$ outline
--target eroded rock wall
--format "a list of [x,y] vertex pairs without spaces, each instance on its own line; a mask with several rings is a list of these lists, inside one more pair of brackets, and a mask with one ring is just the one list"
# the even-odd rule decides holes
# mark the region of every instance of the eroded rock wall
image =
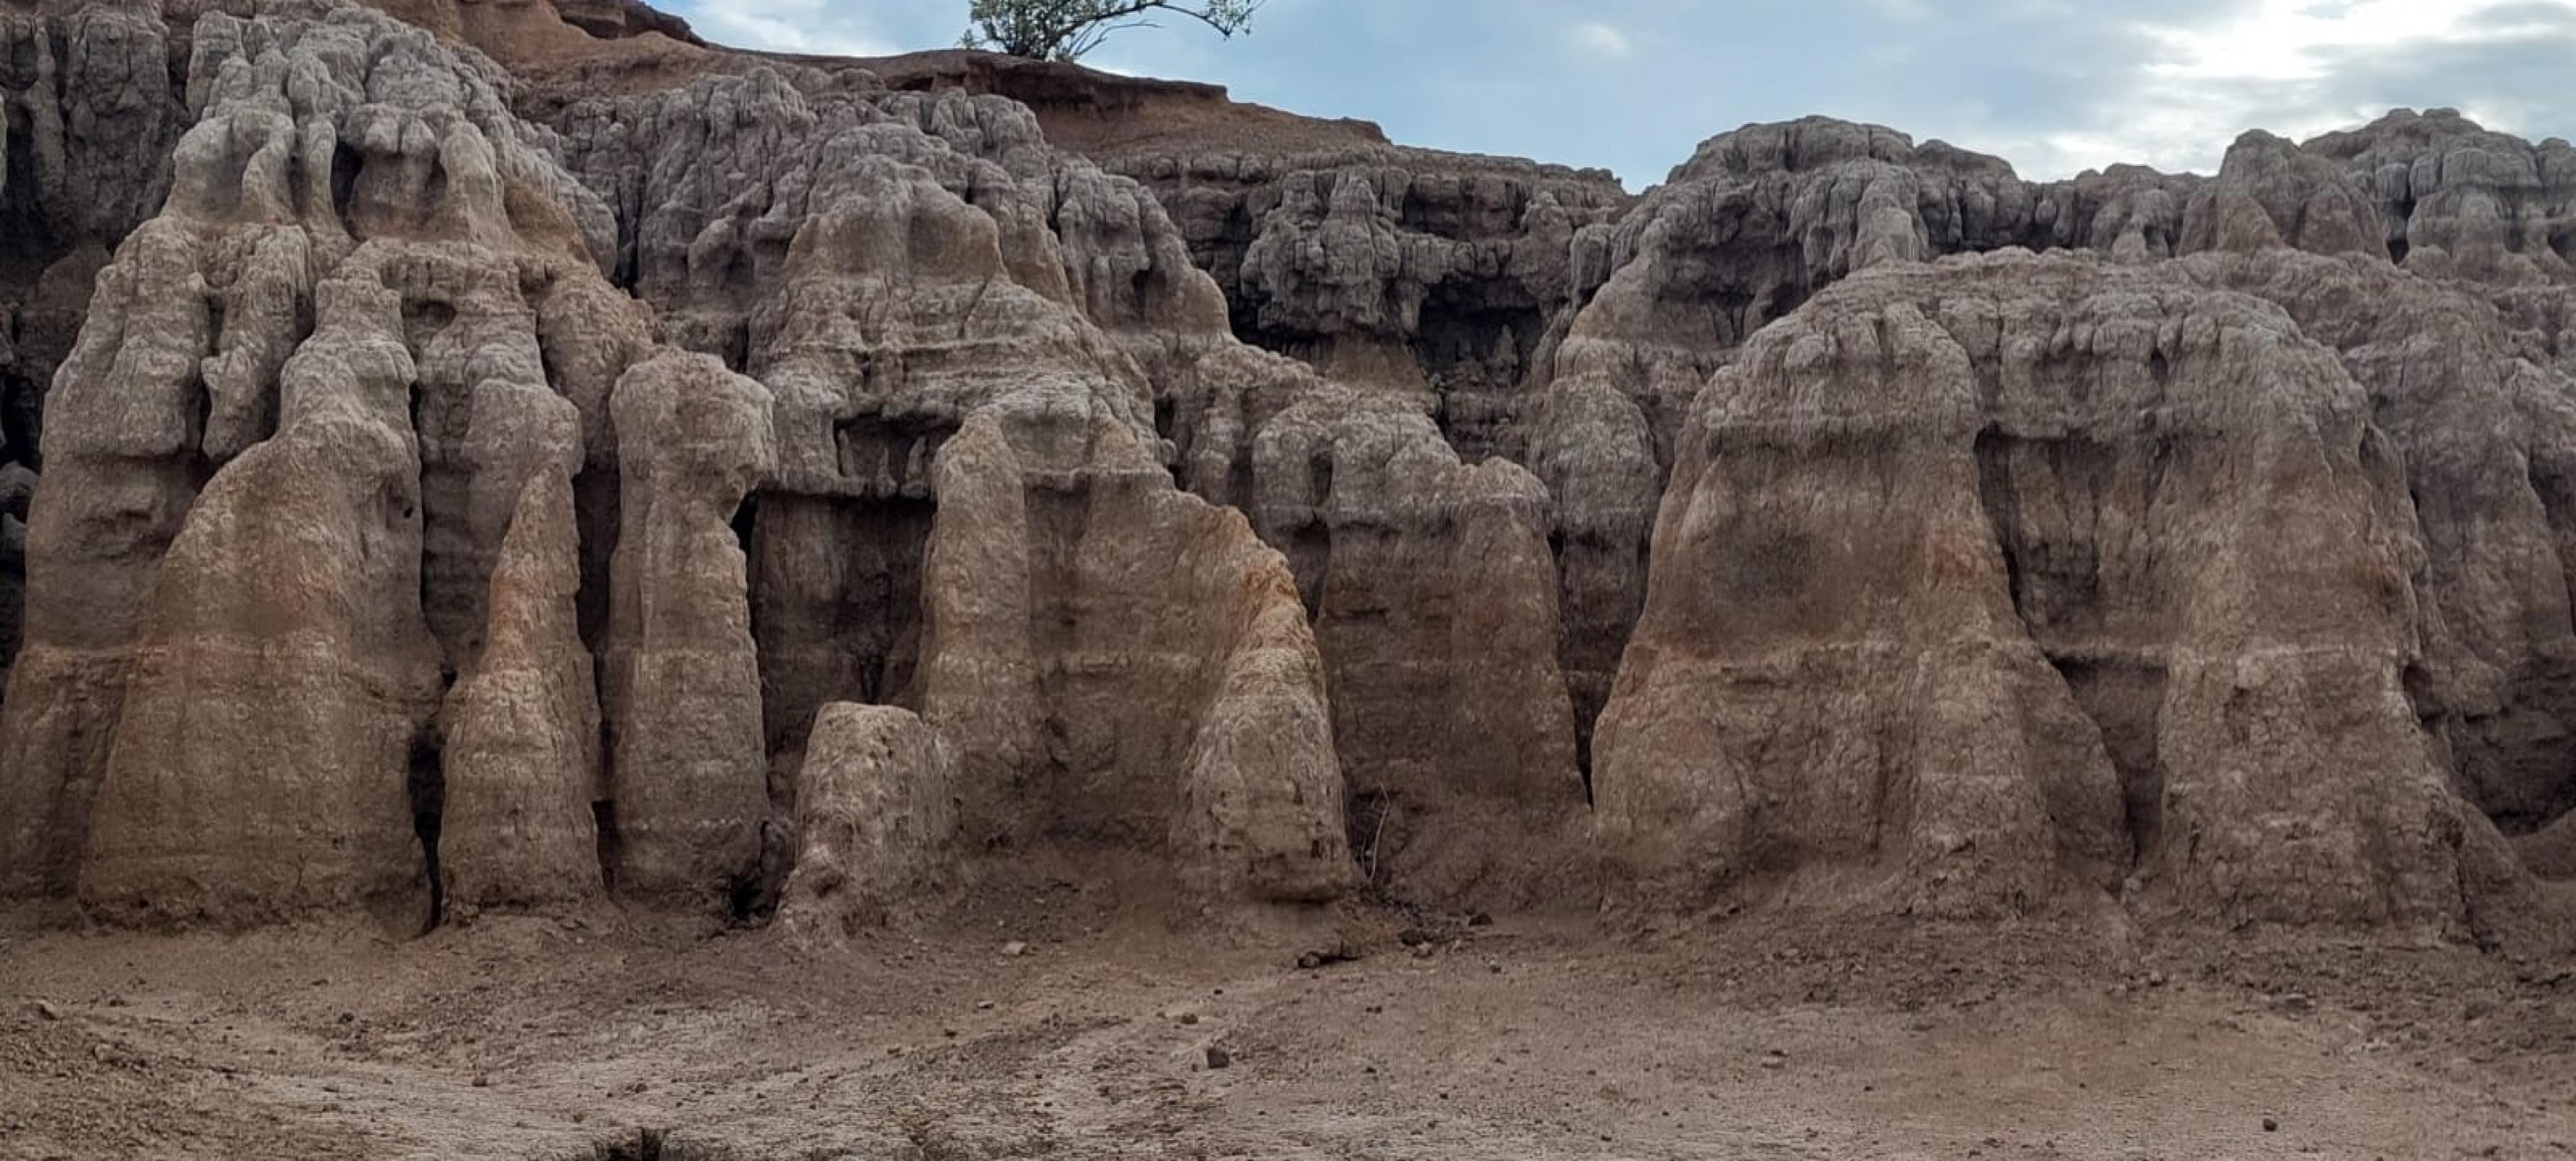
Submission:
[[637,365],[621,379],[611,403],[620,442],[621,526],[611,567],[611,610],[602,653],[608,771],[605,798],[613,804],[616,840],[603,870],[620,893],[701,911],[748,913],[764,892],[763,856],[785,857],[784,836],[763,839],[769,804],[766,788],[759,661],[752,637],[744,555],[733,528],[734,515],[755,484],[778,469],[768,390],[707,356],[670,353]]
[[596,204],[554,201],[575,190],[500,103],[492,66],[462,61],[423,32],[359,10],[280,5],[281,16],[206,15],[194,22],[188,93],[197,120],[171,154],[168,203],[117,249],[48,406],[43,442],[53,474],[29,508],[28,638],[0,718],[12,893],[79,898],[101,915],[240,924],[366,903],[399,927],[435,920],[436,821],[443,778],[438,709],[449,680],[479,649],[492,566],[534,466],[578,457],[573,407],[550,391],[529,297],[594,274],[582,220],[605,217]]
[[2128,166],[2047,186],[2022,181],[2000,160],[1875,127],[1812,117],[1798,122],[1751,126],[1711,139],[1631,212],[1576,235],[1569,295],[1524,384],[1531,466],[1558,498],[1557,533],[1565,610],[1563,662],[1587,736],[1646,596],[1652,516],[1677,453],[1673,444],[1702,385],[1752,336],[1840,278],[1877,266],[2012,246],[2089,249],[2132,263],[2172,256],[2195,181]]
[[[1342,390],[1293,362],[1241,347],[1216,286],[1190,264],[1184,237],[1138,184],[1052,150],[1028,110],[990,96],[886,92],[789,71],[702,81],[648,101],[568,106],[563,118],[576,159],[623,215],[635,287],[698,349],[713,351],[772,387],[779,415],[782,469],[758,497],[749,528],[775,800],[783,813],[815,711],[833,701],[915,707],[955,738],[969,826],[1086,842],[1253,850],[1276,866],[1246,887],[1260,894],[1307,898],[1348,878],[1341,773],[1304,733],[1309,713],[1372,772],[1407,754],[1406,792],[1417,803],[1443,802],[1417,855],[1445,845],[1518,857],[1524,826],[1496,829],[1502,817],[1540,817],[1560,863],[1570,860],[1580,794],[1554,661],[1512,643],[1546,635],[1543,503],[1526,477],[1468,483],[1419,394],[1394,403],[1417,421],[1351,454],[1443,459],[1462,478],[1375,502],[1409,534],[1418,528],[1443,542],[1438,574],[1403,579],[1396,559],[1368,565],[1357,519],[1339,574],[1384,576],[1385,596],[1371,599],[1434,628],[1407,642],[1444,690],[1450,672],[1521,684],[1410,707],[1422,689],[1381,677],[1387,647],[1325,616],[1321,675],[1346,692],[1335,714],[1301,693],[1220,701],[1199,717],[1149,714],[1134,700],[1181,705],[1206,696],[1194,686],[1251,680],[1253,671],[1202,671],[1182,660],[1234,648],[1294,660],[1280,610],[1245,612],[1225,570],[1252,566],[1237,533],[1150,494],[1176,477],[1199,497],[1256,509],[1278,490],[1256,464],[1268,433],[1301,401]],[[1506,719],[1540,740],[1498,759],[1479,800],[1492,814],[1446,811],[1442,781],[1418,756],[1435,738],[1474,739],[1481,752],[1504,753],[1479,723]],[[946,463],[978,411],[1015,399],[999,438],[1015,450],[975,452],[994,474],[1030,476],[1022,497],[992,480],[966,482]],[[973,550],[1028,590],[984,596],[994,582],[938,571],[965,521],[1021,533]],[[1014,628],[1001,641],[953,620],[954,610],[992,599],[1066,625],[1033,639]],[[1274,792],[1235,759],[1193,755],[1196,734],[1242,718],[1243,741],[1280,763]],[[975,677],[974,693],[930,649],[992,649],[1035,679]],[[1115,555],[1165,544],[1170,560],[1210,559],[1213,577],[1180,582]],[[1484,878],[1486,854],[1450,856],[1462,866],[1425,893],[1448,894]],[[1518,773],[1545,769],[1557,782],[1534,805],[1515,801]],[[1295,553],[1305,516],[1258,524],[1272,545]],[[1307,680],[1303,663],[1262,662],[1260,682]],[[1189,795],[1216,794],[1175,822],[1171,767]],[[1086,659],[1061,680],[1045,676],[1067,650]],[[1090,640],[1124,630],[1144,640],[1132,650]],[[976,714],[941,709],[940,697],[986,703]],[[1516,870],[1498,894],[1515,896],[1536,876]],[[1027,464],[1031,440],[1046,446],[1049,467]],[[1392,726],[1418,720],[1429,732],[1407,737]],[[1483,551],[1513,563],[1492,576]]]
[[155,5],[99,2],[0,6],[8,163],[0,196],[0,888],[119,922],[251,924],[364,909],[398,929],[491,910],[626,902],[730,920],[801,902],[836,932],[900,914],[896,899],[1041,853],[1149,873],[1149,897],[1315,902],[1357,886],[1439,907],[1689,909],[1748,899],[1980,917],[2102,905],[2191,920],[2321,922],[2492,936],[2544,910],[2529,875],[2566,875],[2576,510],[2566,147],[2526,145],[2437,110],[2300,145],[2250,133],[2209,180],[2127,168],[2039,185],[1986,156],[1818,119],[1721,134],[1642,198],[1600,174],[1392,147],[1372,128],[1229,105],[1221,91],[952,53],[851,64],[726,53],[634,4],[288,0]]
[[113,247],[157,209],[169,180],[168,155],[187,119],[181,96],[172,85],[172,39],[154,4],[94,4],[62,11],[15,3],[0,6],[0,686],[19,648],[24,601],[26,520],[41,457],[43,396],[79,332],[92,281]]
[[2107,891],[2135,864],[2152,898],[2200,916],[2466,929],[2459,851],[2473,816],[2454,795],[2404,686],[2420,655],[2410,578],[2423,561],[2395,447],[2369,423],[2368,398],[2333,356],[2267,302],[2199,287],[2175,270],[2121,270],[2096,260],[2009,254],[1933,267],[1895,266],[1847,281],[1757,337],[1696,401],[1658,527],[1652,594],[1598,737],[1604,854],[1646,892],[1856,892],[1916,911],[2021,912],[2066,891]]
[[954,759],[944,739],[912,712],[892,707],[834,703],[817,713],[797,807],[798,854],[779,917],[789,930],[814,941],[830,944],[937,895],[952,863],[958,821]]
[[[110,263],[44,434],[57,478],[32,500],[13,471],[10,512],[28,510],[33,634],[1,722],[11,895],[80,903],[105,919],[241,925],[367,907],[398,928],[494,908],[578,906],[602,894],[685,912],[742,916],[774,902],[793,853],[794,755],[773,741],[829,700],[910,697],[958,741],[975,825],[1039,842],[1097,843],[1163,862],[1212,899],[1327,899],[1352,878],[1321,664],[1283,563],[1235,517],[1172,486],[1143,368],[1094,318],[1135,330],[1178,312],[1205,343],[1223,335],[1223,307],[1136,186],[1106,178],[1071,191],[1024,110],[1002,101],[820,88],[821,112],[768,71],[614,108],[593,126],[665,119],[661,167],[602,178],[626,217],[557,165],[556,138],[510,113],[499,68],[381,14],[284,0],[250,15],[195,19],[187,84],[197,122],[173,154],[174,194]],[[921,579],[989,531],[976,503],[942,525],[943,492],[990,501],[1024,574],[949,573],[940,605]],[[744,189],[707,187],[700,165],[711,140],[778,168]],[[1027,660],[1000,703],[980,698],[977,658],[999,650]],[[695,209],[754,193],[769,224]],[[597,161],[604,143],[579,138],[561,156]],[[972,425],[981,453],[942,450]]]
[[1554,568],[1547,549],[1548,494],[1532,475],[1505,460],[1463,464],[1427,415],[1372,404],[1368,394],[1346,391],[1314,394],[1262,428],[1253,465],[1253,520],[1269,542],[1284,546],[1327,662],[1337,737],[1352,805],[1348,840],[1373,884],[1409,899],[1465,909],[1592,901],[1580,830],[1586,811],[1570,700],[1557,664]]

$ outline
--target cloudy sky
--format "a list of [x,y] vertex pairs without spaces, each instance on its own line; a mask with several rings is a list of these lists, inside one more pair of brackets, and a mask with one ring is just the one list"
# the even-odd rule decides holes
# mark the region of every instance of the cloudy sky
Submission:
[[[1612,168],[1636,190],[1659,180],[1703,138],[1744,123],[1819,113],[1878,123],[2008,157],[2026,176],[2053,179],[2121,160],[2208,171],[2239,130],[2260,126],[2295,138],[2360,123],[2393,106],[2456,106],[2487,125],[2533,137],[2576,136],[2576,0],[1268,0],[1250,38],[1227,43],[1186,22],[1121,34],[1087,60],[1098,68],[1227,84],[1236,97],[1310,114],[1374,119],[1398,142]],[[966,0],[661,0],[718,43],[857,55],[951,46],[965,26]]]

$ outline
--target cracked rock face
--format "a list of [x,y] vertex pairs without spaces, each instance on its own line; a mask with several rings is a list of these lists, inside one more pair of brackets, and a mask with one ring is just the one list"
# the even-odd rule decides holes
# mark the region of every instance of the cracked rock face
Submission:
[[646,100],[578,103],[563,114],[576,163],[622,207],[623,266],[681,341],[736,366],[773,393],[779,464],[761,479],[746,534],[774,823],[794,815],[816,711],[838,701],[915,707],[954,751],[964,825],[981,835],[1142,848],[1168,858],[1192,890],[1298,901],[1330,896],[1349,879],[1339,777],[1313,644],[1283,570],[1239,518],[1176,490],[1164,468],[1149,370],[1178,363],[1164,332],[1182,330],[1196,345],[1225,344],[1221,302],[1138,187],[1052,153],[1026,110],[996,98],[883,92],[767,73],[705,80]]
[[[119,247],[48,400],[44,445],[52,477],[32,501],[27,531],[29,630],[0,719],[11,886],[139,918],[236,924],[359,901],[426,919],[432,912],[419,815],[438,785],[435,714],[457,643],[434,635],[449,592],[485,588],[463,498],[443,477],[478,441],[509,442],[508,431],[461,432],[469,362],[491,396],[538,372],[537,344],[500,322],[522,290],[587,266],[568,213],[527,200],[530,189],[568,189],[519,134],[484,74],[464,66],[422,32],[351,9],[319,19],[207,16],[196,22],[190,98],[198,119],[172,152],[167,204]],[[516,261],[527,275],[493,288],[467,271]],[[421,434],[422,413],[450,406],[446,440]],[[346,65],[332,83],[310,83],[327,61]]]
[[2436,109],[2420,114],[2401,109],[2361,129],[2325,135],[2304,148],[2320,160],[2340,167],[2364,202],[2373,208],[2390,254],[2412,272],[2498,284],[2567,283],[2576,277],[2576,148],[2556,139],[2537,145],[2481,128],[2452,110]]
[[666,354],[628,370],[611,401],[620,447],[622,523],[612,564],[611,612],[602,655],[610,773],[606,795],[614,804],[618,843],[605,871],[621,893],[710,910],[757,893],[766,813],[758,660],[752,637],[743,554],[732,528],[732,516],[756,482],[777,470],[768,390],[706,356]]

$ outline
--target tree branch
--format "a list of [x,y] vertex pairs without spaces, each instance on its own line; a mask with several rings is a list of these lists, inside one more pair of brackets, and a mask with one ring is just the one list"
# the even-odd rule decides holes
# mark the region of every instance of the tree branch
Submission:
[[1075,60],[1097,48],[1112,35],[1125,29],[1161,27],[1143,16],[1156,12],[1176,12],[1228,38],[1247,29],[1251,18],[1267,0],[974,0],[970,10],[971,26],[966,38],[969,45],[984,44],[1015,56],[1042,59]]

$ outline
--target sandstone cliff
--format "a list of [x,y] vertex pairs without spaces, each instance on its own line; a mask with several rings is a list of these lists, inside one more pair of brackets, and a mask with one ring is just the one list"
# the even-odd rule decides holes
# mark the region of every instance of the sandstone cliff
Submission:
[[[11,895],[79,902],[98,917],[236,925],[364,907],[411,927],[458,908],[578,903],[593,875],[631,902],[734,916],[765,909],[792,861],[795,751],[823,701],[905,697],[956,736],[970,833],[1143,850],[1211,897],[1322,899],[1351,878],[1321,668],[1284,565],[1237,517],[1179,492],[1160,467],[1144,373],[1083,311],[1116,299],[1118,225],[1058,229],[994,157],[1052,179],[1052,155],[1007,102],[826,94],[801,127],[839,142],[820,168],[772,176],[811,198],[764,206],[769,224],[622,218],[561,164],[603,156],[586,128],[705,113],[738,93],[771,95],[794,131],[802,98],[773,72],[567,115],[571,143],[510,113],[498,65],[381,14],[288,1],[195,19],[186,74],[194,126],[170,154],[168,203],[120,246],[45,411],[49,468],[29,512],[29,641],[0,711],[0,794]],[[842,661],[802,639],[815,618],[849,624],[883,652]],[[643,173],[594,179],[610,194],[694,207]],[[864,543],[882,569],[853,577],[836,557]],[[1163,267],[1217,301],[1171,246]],[[661,175],[689,174],[705,156],[673,151]]]
[[1397,147],[1371,127],[1231,104],[1221,90],[952,51],[861,62],[734,53],[624,1],[0,0],[8,145],[0,208],[0,896],[117,922],[253,924],[364,910],[401,929],[492,910],[624,904],[717,920],[786,916],[825,941],[1041,862],[1089,866],[1141,899],[1303,905],[1359,888],[1420,905],[1696,912],[1745,903],[1979,917],[2122,907],[2140,922],[2321,923],[2495,939],[2568,935],[2548,903],[2576,810],[2575,160],[2435,111],[2299,144],[2250,132],[2209,178],[2128,168],[2033,184],[1993,157],[1823,118],[1722,133],[1640,197],[1603,173]]
[[2422,563],[2394,446],[2367,424],[2367,399],[2334,358],[2264,302],[2087,260],[2004,254],[1959,264],[1892,266],[1846,282],[1758,336],[1695,402],[1657,529],[1652,594],[1599,735],[1604,853],[1656,889],[1699,895],[1783,875],[1892,893],[1907,907],[1978,912],[2027,908],[2058,890],[2110,889],[2132,865],[2176,907],[2229,917],[2444,923],[2462,918],[2457,850],[2465,823],[2402,685],[2418,654],[2408,576]]

